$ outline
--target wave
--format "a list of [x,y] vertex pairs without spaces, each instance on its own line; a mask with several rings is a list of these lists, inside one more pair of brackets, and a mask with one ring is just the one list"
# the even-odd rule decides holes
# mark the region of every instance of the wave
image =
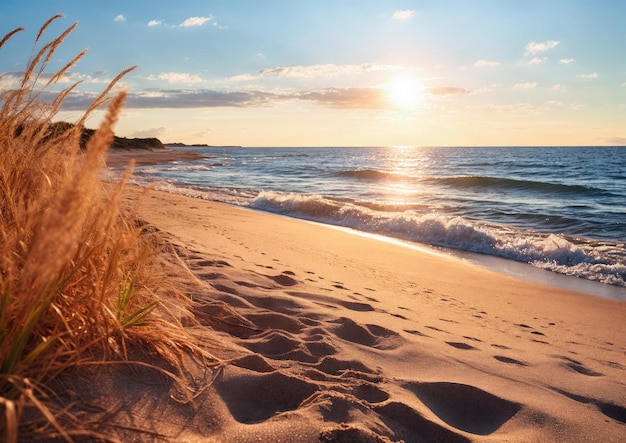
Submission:
[[454,177],[431,178],[430,181],[440,185],[449,186],[457,188],[474,188],[505,189],[524,191],[533,191],[551,194],[557,194],[562,195],[566,194],[592,196],[613,196],[613,194],[605,190],[583,185],[571,185],[528,180],[482,176],[452,176]]
[[360,180],[367,180],[371,181],[380,180],[399,181],[404,180],[411,179],[411,177],[405,176],[398,174],[381,171],[377,170],[369,169],[359,169],[355,170],[346,170],[335,172],[333,175],[337,177],[343,177],[354,178]]
[[412,211],[396,212],[381,212],[353,203],[342,202],[315,195],[306,195],[262,190],[250,203],[251,208],[341,226],[415,242],[501,257],[527,263],[556,272],[619,286],[626,286],[626,252],[623,244],[599,243],[579,242],[561,235],[539,233],[474,222],[460,217],[433,213],[419,214]]

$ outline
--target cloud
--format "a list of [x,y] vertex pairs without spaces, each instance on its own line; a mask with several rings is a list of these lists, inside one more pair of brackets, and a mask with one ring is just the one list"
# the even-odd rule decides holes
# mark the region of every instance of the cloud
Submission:
[[[209,90],[155,89],[129,93],[124,107],[128,109],[168,108],[173,109],[197,108],[232,107],[257,107],[266,106],[282,98],[276,94],[256,91],[236,92],[224,92]],[[83,111],[89,107],[98,94],[89,92],[75,92],[66,98],[62,106],[62,110],[73,111],[78,110]]]
[[4,72],[0,77],[0,93],[4,91],[12,90],[18,88],[23,78],[24,72]]
[[516,83],[513,87],[516,89],[532,89],[537,87],[539,83],[535,82],[526,82],[524,83]]
[[530,65],[536,65],[545,63],[547,61],[547,57],[539,58],[541,57],[534,57],[527,63]]
[[[330,77],[340,75],[348,75],[366,72],[383,71],[415,70],[416,69],[400,65],[383,65],[366,63],[358,65],[339,65],[331,64],[303,66],[293,66],[269,68],[258,70],[256,75],[265,76],[294,77],[310,78],[319,77]],[[237,78],[246,78],[242,76],[237,76]]]
[[525,47],[525,55],[532,55],[538,52],[544,52],[554,48],[559,45],[560,41],[551,40],[541,43],[534,42],[528,43]]
[[408,9],[404,10],[397,10],[393,13],[392,18],[392,19],[402,21],[406,21],[410,20],[414,17],[415,13],[415,11],[413,10]]
[[389,106],[388,99],[382,89],[378,88],[327,88],[319,91],[311,91],[297,94],[294,98],[302,100],[311,101],[315,103],[341,109],[353,108],[364,109],[383,109]]
[[171,84],[180,83],[187,84],[191,84],[203,82],[200,76],[194,74],[173,72],[167,72],[165,73],[161,73],[157,76],[151,75],[146,78],[149,80],[164,80]]
[[[202,89],[149,89],[138,92],[129,92],[126,102],[125,107],[129,109],[137,108],[141,109],[160,108],[178,109],[191,108],[213,108],[220,107],[255,108],[273,106],[279,103],[286,102],[304,101],[331,108],[342,109],[384,110],[394,108],[389,99],[388,91],[381,87],[354,87],[342,88],[333,87],[315,90],[287,91],[280,92],[257,90],[235,91],[221,91]],[[75,92],[70,95],[63,104],[63,110],[85,110],[98,95],[94,92]],[[438,96],[444,96],[469,93],[468,89],[451,86],[443,86],[425,89],[422,93]],[[170,78],[170,73],[163,73],[164,78]]]
[[577,78],[588,79],[595,79],[599,77],[599,74],[596,72],[592,72],[594,73],[586,74],[579,74],[576,76]]
[[165,127],[161,126],[162,127],[155,128],[151,128],[146,130],[142,130],[136,131],[131,134],[131,137],[147,138],[152,137],[158,137],[156,138],[163,136],[167,131]]
[[551,86],[550,89],[556,91],[566,91],[566,87],[563,85],[559,84],[555,84]]
[[492,67],[500,65],[500,62],[481,59],[481,60],[476,61],[474,64],[475,67]]
[[449,86],[443,86],[445,87],[440,87],[426,88],[425,92],[430,94],[440,96],[444,95],[465,94],[471,92],[464,88]]
[[567,59],[560,59],[559,62],[561,64],[570,64],[575,62],[575,59],[569,58]]
[[213,16],[205,17],[201,17],[193,16],[195,17],[190,17],[183,21],[179,26],[182,27],[187,27],[202,26],[208,22],[213,20]]
[[[60,77],[55,83],[63,87],[75,83],[89,84],[108,83],[112,80],[106,71],[97,71],[90,75],[74,72],[67,72]],[[24,76],[24,71],[3,72],[0,76],[0,92],[16,89],[20,86]],[[47,83],[55,73],[47,72],[43,72],[37,78],[37,88],[45,88]]]
[[161,20],[157,20],[153,19],[148,22],[148,26],[150,27],[159,26],[163,23],[162,22]]
[[118,14],[114,19],[115,22],[125,22],[126,20],[126,19],[123,14]]

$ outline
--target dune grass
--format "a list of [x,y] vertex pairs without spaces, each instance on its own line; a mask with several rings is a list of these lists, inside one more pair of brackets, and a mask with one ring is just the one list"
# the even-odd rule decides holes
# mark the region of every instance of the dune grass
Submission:
[[[15,442],[20,437],[37,431],[23,421],[24,411],[34,408],[47,423],[46,430],[70,441],[73,432],[64,425],[61,412],[53,408],[54,396],[47,384],[64,371],[83,365],[128,360],[128,344],[146,346],[175,365],[182,348],[199,351],[179,320],[185,301],[159,277],[159,254],[164,242],[135,221],[132,213],[120,208],[123,183],[107,184],[101,178],[105,153],[113,138],[113,130],[125,98],[124,90],[109,97],[117,82],[133,68],[123,71],[95,100],[78,122],[64,131],[53,130],[53,119],[77,84],[58,90],[59,80],[85,55],[84,50],[57,72],[49,74],[45,71],[57,48],[74,28],[75,24],[48,43],[40,43],[50,23],[62,17],[58,14],[46,22],[40,30],[19,87],[0,92],[0,440]],[[102,123],[89,140],[84,151],[79,147],[83,123],[95,109],[108,102],[108,109]],[[18,28],[0,40],[0,51],[22,29]]]

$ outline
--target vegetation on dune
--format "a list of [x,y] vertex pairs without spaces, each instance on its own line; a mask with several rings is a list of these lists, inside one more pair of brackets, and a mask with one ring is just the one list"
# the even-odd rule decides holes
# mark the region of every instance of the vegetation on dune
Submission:
[[[58,15],[48,20],[40,29],[20,85],[14,90],[0,92],[0,440],[15,442],[21,436],[48,434],[71,440],[73,431],[66,426],[69,412],[55,405],[49,382],[69,368],[127,360],[130,346],[145,346],[176,366],[184,347],[200,354],[179,320],[185,299],[159,279],[159,253],[163,245],[157,234],[138,224],[132,214],[120,209],[122,183],[107,185],[100,180],[104,154],[114,140],[113,129],[125,99],[124,91],[109,97],[114,86],[131,68],[118,75],[94,102],[76,124],[62,126],[51,122],[65,99],[76,87],[77,83],[59,91],[52,91],[62,77],[86,54],[84,50],[60,70],[50,75],[44,71],[59,46],[72,31],[76,24],[46,44],[39,43],[50,23],[62,16]],[[90,135],[81,150],[84,121],[98,107],[108,102],[108,109],[101,126]],[[0,41],[0,49],[23,28],[17,28]]]

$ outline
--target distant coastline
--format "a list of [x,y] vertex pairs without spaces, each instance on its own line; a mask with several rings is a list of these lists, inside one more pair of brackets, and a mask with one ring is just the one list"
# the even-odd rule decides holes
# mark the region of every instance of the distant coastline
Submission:
[[171,143],[164,143],[165,146],[172,147],[192,147],[213,148],[217,147],[222,148],[240,148],[243,146],[239,145],[220,145],[198,144],[188,144],[180,142],[173,142]]

